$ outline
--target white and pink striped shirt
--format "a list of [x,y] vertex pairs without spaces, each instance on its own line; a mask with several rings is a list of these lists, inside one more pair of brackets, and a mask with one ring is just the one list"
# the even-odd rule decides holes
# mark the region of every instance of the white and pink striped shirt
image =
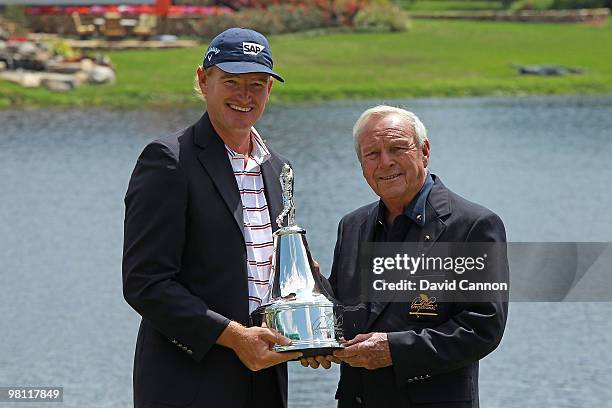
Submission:
[[267,298],[268,286],[271,265],[270,258],[273,252],[273,243],[271,222],[267,203],[264,191],[264,185],[260,166],[270,157],[270,153],[256,130],[252,127],[251,136],[251,153],[247,156],[236,152],[226,146],[229,157],[241,197],[243,208],[243,230],[247,253],[247,266],[249,297],[249,313],[253,312]]

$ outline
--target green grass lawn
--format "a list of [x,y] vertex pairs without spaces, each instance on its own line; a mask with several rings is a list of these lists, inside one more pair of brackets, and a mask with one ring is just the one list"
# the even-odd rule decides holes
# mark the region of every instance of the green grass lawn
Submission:
[[[272,37],[271,41],[277,63],[275,67],[286,79],[286,84],[276,83],[272,97],[272,102],[325,100],[348,98],[386,98],[438,96],[554,94],[597,94],[612,93],[612,26],[591,26],[567,24],[536,24],[415,20],[410,31],[403,33],[373,33],[295,34]],[[40,89],[27,89],[0,81],[0,106],[104,106],[115,107],[182,106],[199,103],[192,92],[193,75],[205,46],[193,49],[116,52],[109,54],[117,67],[118,79],[117,84],[104,86],[85,86],[68,93],[54,93]],[[520,76],[510,63],[535,64],[559,64],[585,68],[585,74],[565,77],[544,77]]]

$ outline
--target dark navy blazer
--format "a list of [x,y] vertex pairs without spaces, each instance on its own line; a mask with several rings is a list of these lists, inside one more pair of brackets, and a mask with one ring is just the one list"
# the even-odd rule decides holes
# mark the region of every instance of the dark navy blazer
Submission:
[[[343,328],[347,340],[360,333],[387,332],[393,364],[391,367],[373,370],[351,367],[343,363],[336,396],[340,407],[384,407],[471,408],[478,407],[478,361],[496,348],[501,340],[507,318],[507,301],[500,297],[499,301],[475,303],[439,303],[438,316],[418,317],[409,315],[410,303],[404,302],[379,303],[374,307],[366,307],[344,313]],[[466,200],[446,188],[437,176],[433,176],[434,184],[427,200],[425,223],[422,227],[416,224],[410,226],[405,242],[421,242],[424,253],[436,242],[506,242],[505,230],[501,219],[490,210]],[[329,282],[335,296],[341,303],[356,304],[359,299],[361,284],[358,263],[361,242],[373,241],[374,229],[380,205],[376,202],[358,209],[343,217],[339,225],[332,269]],[[499,281],[507,281],[508,273],[507,261],[504,256],[502,264],[495,272]]]
[[[204,114],[194,126],[148,144],[139,157],[131,178],[125,199],[126,210],[124,227],[123,290],[125,299],[142,317],[136,345],[134,365],[134,407],[218,407],[239,408],[258,406],[252,401],[261,401],[265,407],[287,407],[287,377],[286,364],[253,373],[244,366],[232,350],[214,344],[231,319],[248,326],[249,316],[246,253],[243,231],[242,202],[224,144],[211,125],[208,114]],[[278,214],[283,210],[279,177],[284,159],[272,151],[272,157],[261,166],[270,214]]]

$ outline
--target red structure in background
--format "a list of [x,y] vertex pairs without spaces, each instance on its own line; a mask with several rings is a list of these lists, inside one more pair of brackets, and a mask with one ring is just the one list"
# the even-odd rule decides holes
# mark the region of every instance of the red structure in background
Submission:
[[138,5],[134,4],[124,5],[103,5],[81,6],[31,6],[26,9],[27,13],[33,15],[64,14],[70,14],[74,12],[84,15],[92,14],[97,15],[101,15],[108,12],[139,15],[140,14],[155,14],[159,16],[178,15],[217,15],[231,13],[234,11],[228,7],[210,6],[186,6],[172,5],[172,0],[156,0],[156,4],[146,4]]
[[155,14],[156,14],[160,16],[165,16],[168,14],[171,4],[171,0],[156,0],[155,9]]

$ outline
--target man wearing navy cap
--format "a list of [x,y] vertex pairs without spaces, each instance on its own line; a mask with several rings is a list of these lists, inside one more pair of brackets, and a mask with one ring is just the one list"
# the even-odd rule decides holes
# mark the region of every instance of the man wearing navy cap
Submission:
[[212,40],[197,71],[197,86],[206,102],[206,111],[196,124],[150,143],[139,157],[131,178],[125,200],[126,209],[124,234],[123,291],[126,301],[142,316],[134,360],[134,407],[287,407],[287,371],[285,362],[300,356],[299,352],[281,354],[271,351],[273,344],[290,344],[290,340],[273,331],[254,325],[249,315],[265,300],[275,222],[270,222],[283,210],[279,176],[285,160],[269,148],[253,127],[264,111],[274,80],[284,81],[273,69],[273,62],[268,40],[258,32],[242,28],[233,28],[225,31]]

